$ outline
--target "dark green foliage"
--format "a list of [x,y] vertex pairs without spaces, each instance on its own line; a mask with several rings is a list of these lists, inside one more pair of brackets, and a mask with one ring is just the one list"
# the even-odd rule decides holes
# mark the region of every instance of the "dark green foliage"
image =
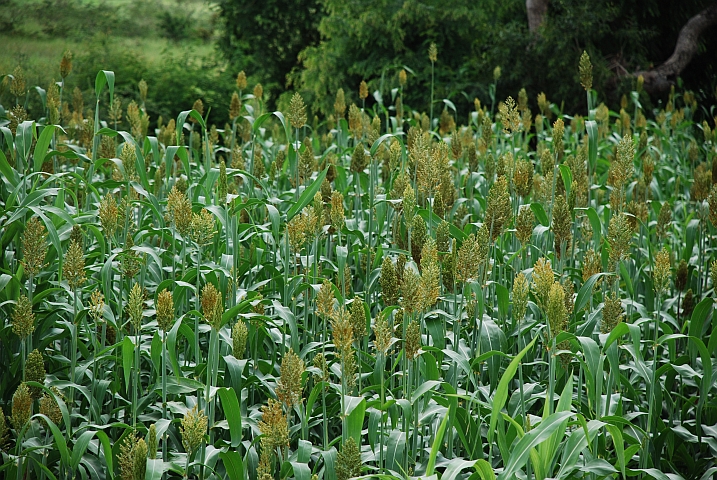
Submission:
[[284,91],[288,74],[299,66],[298,56],[302,50],[319,42],[318,26],[323,14],[322,6],[318,0],[297,0],[293,1],[281,0],[220,0],[218,4],[221,18],[224,25],[224,31],[218,42],[219,47],[236,71],[245,70],[247,74],[258,79],[269,92],[276,96]]

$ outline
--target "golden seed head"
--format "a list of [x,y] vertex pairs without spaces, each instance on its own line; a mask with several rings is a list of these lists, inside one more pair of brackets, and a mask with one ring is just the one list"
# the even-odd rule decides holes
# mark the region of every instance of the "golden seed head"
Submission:
[[297,129],[300,128],[306,124],[307,118],[306,107],[304,103],[303,99],[297,91],[291,98],[289,107],[288,118],[293,128]]
[[[9,430],[3,410],[0,407],[0,451],[4,450],[4,446],[8,439],[9,435]],[[41,405],[42,408],[42,402]]]
[[418,355],[421,345],[420,325],[416,320],[412,320],[406,328],[405,339],[405,347],[406,357],[410,360],[415,359]]
[[[204,114],[204,105],[202,100],[200,99],[196,99],[192,106],[192,109],[196,111],[201,116],[205,115]],[[193,123],[197,123],[197,120],[192,117],[190,117],[190,121]]]
[[385,355],[388,351],[391,345],[392,335],[393,333],[392,328],[385,315],[380,315],[376,320],[374,326],[374,333],[375,337],[374,344],[376,351]]
[[190,457],[199,447],[202,443],[207,429],[207,418],[203,410],[199,410],[196,404],[191,410],[187,410],[181,421],[180,431],[182,439],[182,444],[186,452]]
[[412,246],[411,250],[412,257],[420,268],[422,250],[428,235],[426,221],[419,215],[415,215],[411,224]]
[[514,99],[510,95],[504,103],[499,104],[499,110],[501,117],[500,119],[503,126],[503,130],[504,134],[509,135],[519,132],[521,128],[521,118]]
[[592,249],[588,249],[583,258],[582,271],[582,277],[585,282],[591,277],[596,274],[602,272],[602,265],[601,258],[598,252]]
[[205,321],[217,331],[221,325],[223,310],[223,304],[221,294],[212,283],[207,283],[203,288],[201,294],[201,301],[202,311]]
[[348,119],[349,129],[355,139],[359,139],[363,134],[362,112],[353,102],[349,108],[349,112]]
[[30,394],[30,391],[26,383],[22,382],[13,395],[12,400],[12,415],[11,419],[15,430],[19,432],[30,420],[32,407],[32,398]]
[[321,374],[314,374],[314,378],[315,382],[325,382],[329,380],[329,371],[328,364],[325,357],[322,352],[318,352],[315,356],[313,360],[313,367],[319,370]]
[[668,232],[672,221],[672,207],[666,200],[661,206],[658,216],[657,224],[656,229],[659,238],[664,238]]
[[353,328],[351,324],[350,317],[344,306],[340,306],[338,309],[334,309],[332,313],[331,322],[333,342],[339,352],[344,352],[349,350],[354,340],[353,332]]
[[415,192],[412,186],[409,183],[405,188],[403,194],[403,198],[402,202],[403,212],[407,225],[412,224],[415,213],[416,203],[416,199]]
[[339,88],[336,94],[334,105],[334,112],[336,116],[337,120],[343,119],[345,115],[346,111],[345,93],[343,89]]
[[579,72],[580,80],[581,84],[586,91],[591,90],[593,81],[592,66],[589,56],[585,50],[580,57],[579,66]]
[[500,176],[496,182],[491,187],[487,199],[486,215],[484,223],[492,234],[492,240],[495,240],[502,232],[504,228],[510,221],[512,217],[512,211],[511,200],[508,188],[508,183],[505,176]]
[[231,121],[235,120],[239,116],[241,112],[242,104],[238,94],[235,92],[233,92],[230,103],[229,112],[229,118]]
[[351,171],[359,173],[363,171],[366,167],[368,163],[368,159],[363,144],[359,143],[354,149],[351,157],[350,168]]
[[181,235],[186,238],[190,234],[192,223],[192,206],[186,194],[180,191],[176,184],[169,193],[167,203],[167,209],[174,226]]
[[[712,186],[709,197],[707,198],[709,207],[709,217],[710,221],[714,227],[717,227],[717,183]],[[713,166],[715,163],[713,161]],[[717,157],[714,158],[717,159]]]
[[656,255],[653,273],[653,283],[655,290],[658,295],[662,294],[669,287],[669,283],[671,263],[669,252],[664,248]]
[[441,135],[446,135],[451,132],[455,130],[456,126],[455,120],[446,107],[444,108],[440,116],[439,121],[439,131]]
[[259,421],[258,426],[262,436],[261,441],[262,451],[272,452],[277,448],[279,448],[289,445],[289,436],[287,419],[283,412],[280,402],[269,397],[268,404],[262,407],[262,419]]
[[84,270],[85,266],[84,255],[82,248],[79,242],[73,240],[71,242],[64,259],[63,268],[63,276],[66,278],[71,289],[75,289],[80,287],[84,284],[86,279]]
[[550,329],[550,334],[549,338],[552,339],[567,328],[567,313],[565,303],[565,292],[563,287],[558,281],[554,281],[549,290],[546,313]]
[[516,189],[516,193],[523,198],[527,198],[532,189],[533,185],[534,167],[532,162],[526,159],[522,158],[516,162],[513,177],[513,182]]
[[26,81],[22,67],[18,66],[13,70],[12,79],[10,85],[10,93],[14,96],[19,98],[24,96],[26,92]]
[[60,76],[64,79],[71,73],[72,69],[72,59],[73,55],[70,50],[65,50],[62,57],[60,64]]
[[569,252],[572,239],[572,219],[569,207],[563,195],[558,195],[556,198],[553,212],[552,227],[555,239],[554,244],[557,257],[561,258],[563,252]]
[[402,87],[406,85],[407,79],[407,73],[405,69],[401,69],[399,73],[399,83]]
[[711,169],[707,169],[706,164],[702,163],[694,170],[693,174],[694,182],[690,189],[690,197],[697,202],[702,202],[708,198],[713,184],[712,179],[712,173]]
[[339,231],[343,228],[344,224],[344,217],[345,215],[343,201],[343,194],[338,191],[333,191],[331,197],[331,223],[334,228]]
[[535,216],[529,205],[521,205],[516,221],[516,236],[523,246],[527,245],[531,238],[533,232]]
[[390,257],[386,256],[383,260],[381,270],[380,279],[379,279],[382,291],[382,295],[385,306],[396,305],[398,300],[399,288],[396,271]]
[[562,157],[564,149],[563,143],[564,129],[564,123],[562,118],[558,118],[553,125],[553,143],[555,155],[558,160]]
[[421,256],[421,274],[419,290],[419,297],[421,310],[425,310],[433,305],[437,302],[440,295],[440,267],[438,259],[438,252],[435,241],[429,236],[422,247]]
[[549,293],[554,281],[554,273],[552,269],[551,262],[542,256],[536,263],[533,270],[531,288],[536,298],[539,307],[544,310],[547,305]]
[[287,411],[291,411],[292,406],[302,404],[302,387],[301,383],[302,375],[306,368],[303,360],[298,357],[291,348],[282,359],[280,374],[280,378],[277,385],[276,392],[278,399],[285,404]]
[[32,217],[26,224],[22,240],[24,258],[22,263],[26,273],[31,276],[37,275],[44,266],[44,261],[46,253],[46,240],[47,234],[44,226],[37,217]]
[[628,257],[633,231],[629,224],[626,213],[621,213],[612,216],[609,223],[607,240],[611,248],[609,257],[611,265],[616,266],[619,261]]
[[710,275],[712,282],[713,288],[713,292],[717,297],[717,259],[712,262],[710,269]]
[[30,300],[25,295],[21,295],[18,299],[12,313],[12,331],[23,340],[33,333],[35,329],[34,321],[35,319]]
[[602,311],[602,316],[601,333],[605,334],[610,332],[620,323],[624,320],[624,310],[622,306],[620,298],[610,293],[607,293]]
[[550,115],[550,103],[547,99],[545,93],[541,92],[537,97],[537,101],[538,105],[541,115],[545,117]]
[[113,195],[109,193],[107,193],[101,202],[99,208],[99,216],[101,224],[105,233],[108,238],[112,238],[117,230],[119,211]]
[[148,87],[147,82],[143,79],[141,79],[138,85],[140,96],[142,103],[146,102],[148,91]]
[[316,298],[317,312],[325,319],[331,318],[334,308],[334,296],[332,284],[329,280],[324,280],[320,288]]
[[[55,396],[49,394],[45,392],[40,399],[39,404],[40,413],[47,416],[53,423],[59,427],[62,423],[63,418],[62,413],[56,400]],[[56,387],[51,387],[51,389],[56,396],[62,396]]]
[[156,459],[157,455],[158,441],[157,436],[156,425],[154,423],[150,425],[147,436],[147,440],[148,458],[151,459]]
[[238,74],[236,78],[236,86],[237,90],[241,91],[247,88],[247,78],[245,73],[242,69]]
[[521,322],[525,317],[527,309],[528,298],[530,287],[526,277],[521,271],[514,279],[513,290],[513,312],[514,318]]
[[456,280],[464,282],[477,277],[480,265],[484,259],[481,259],[479,241],[474,234],[470,234],[463,242],[457,253],[456,264]]
[[215,220],[212,214],[206,209],[202,209],[199,214],[193,214],[191,222],[192,240],[201,246],[210,244],[215,233]]
[[128,314],[131,322],[136,332],[138,332],[141,328],[143,312],[144,294],[143,290],[139,283],[134,283],[130,292],[126,308]]
[[175,318],[175,309],[173,297],[173,293],[165,288],[158,294],[156,311],[158,327],[164,332],[168,332],[173,326]]
[[362,80],[359,86],[359,97],[361,100],[365,100],[368,96],[368,88],[367,83],[363,80]]
[[232,354],[235,358],[239,359],[243,358],[246,350],[246,346],[248,335],[248,330],[246,324],[240,320],[232,327],[232,332],[231,336],[232,340]]
[[260,101],[263,100],[263,87],[261,83],[257,83],[254,88],[253,90],[253,94],[256,100]]
[[436,43],[432,42],[429,47],[428,51],[428,55],[429,59],[434,64],[437,60],[437,53],[438,55]]
[[[44,385],[46,374],[43,357],[41,353],[36,348],[27,356],[25,376],[26,381],[33,381]],[[42,389],[38,387],[30,387],[30,394],[33,399],[39,399],[42,392]]]
[[494,69],[493,74],[494,82],[497,82],[501,76],[501,68],[500,66],[496,66]]

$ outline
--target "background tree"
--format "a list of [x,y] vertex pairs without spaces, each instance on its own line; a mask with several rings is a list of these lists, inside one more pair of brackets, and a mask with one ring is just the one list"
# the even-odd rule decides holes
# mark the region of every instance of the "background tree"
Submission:
[[264,91],[276,96],[286,89],[287,75],[299,65],[298,58],[300,52],[310,46],[317,44],[319,40],[319,21],[323,15],[321,3],[317,0],[221,0],[218,2],[220,15],[224,25],[224,30],[218,41],[218,46],[237,72],[243,69],[252,78],[264,85]]

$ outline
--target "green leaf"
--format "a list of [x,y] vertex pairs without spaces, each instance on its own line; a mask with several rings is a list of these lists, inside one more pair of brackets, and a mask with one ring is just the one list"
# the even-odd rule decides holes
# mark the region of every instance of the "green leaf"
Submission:
[[134,344],[129,336],[125,336],[122,343],[122,362],[124,374],[125,384],[127,389],[129,389],[129,380],[134,359]]
[[227,474],[231,480],[244,480],[244,468],[241,455],[237,451],[233,451],[222,451],[219,455],[224,464]]
[[508,392],[510,384],[519,366],[522,359],[525,355],[535,344],[539,336],[536,334],[531,342],[512,360],[502,376],[493,398],[491,413],[490,427],[488,433],[488,440],[489,444],[493,444],[494,434],[500,412],[504,406],[508,396]]
[[434,438],[429,457],[426,469],[426,476],[430,476],[434,474],[433,473],[435,468],[436,458],[441,446],[448,422],[449,417],[451,414],[450,408],[441,422]]
[[363,426],[366,408],[366,400],[362,397],[345,396],[345,410],[344,415],[346,419],[347,436],[355,439],[357,445],[361,445],[361,433]]
[[568,198],[570,194],[572,185],[573,178],[572,173],[569,167],[564,164],[560,164],[559,168],[566,193],[566,198]]
[[588,167],[590,172],[594,172],[597,164],[597,150],[598,130],[598,126],[596,121],[592,120],[588,120],[586,123],[586,128],[588,136]]
[[521,438],[511,452],[510,456],[503,471],[498,478],[502,480],[512,479],[514,475],[526,462],[530,454],[530,450],[545,441],[556,431],[560,428],[564,428],[564,422],[573,414],[570,412],[556,412],[551,415],[540,423],[537,427],[531,430]]
[[535,215],[536,219],[540,222],[540,224],[546,227],[550,226],[548,217],[542,204],[534,202],[529,205],[531,209]]
[[578,312],[584,308],[587,304],[592,296],[594,286],[597,281],[603,276],[610,275],[606,273],[598,273],[591,276],[583,285],[578,293],[575,303],[574,310],[576,312]]
[[476,471],[479,475],[482,480],[495,480],[496,478],[495,473],[489,462],[483,459],[479,459],[475,464],[474,467]]
[[109,89],[110,99],[110,103],[113,102],[115,75],[113,71],[102,70],[96,75],[95,86],[95,92],[97,101],[99,101],[99,98],[103,90],[105,85],[107,85]]
[[146,471],[145,476],[145,480],[160,480],[167,469],[169,464],[165,464],[162,459],[147,459]]
[[328,170],[328,167],[319,173],[316,179],[304,190],[296,203],[287,211],[286,222],[288,222],[306,206],[313,201],[314,196],[320,189]]
[[229,426],[231,438],[231,447],[235,448],[241,444],[242,438],[242,422],[240,405],[237,398],[236,393],[233,389],[225,388],[218,389],[218,391],[222,407]]
[[56,127],[53,125],[48,125],[44,127],[35,147],[33,158],[34,160],[34,166],[33,171],[38,172],[42,170],[42,166],[44,162],[47,151],[50,144]]
[[617,462],[619,467],[622,474],[623,479],[626,478],[626,463],[624,447],[624,442],[623,438],[622,431],[619,427],[611,424],[604,425],[612,437],[615,448],[615,452],[617,457]]

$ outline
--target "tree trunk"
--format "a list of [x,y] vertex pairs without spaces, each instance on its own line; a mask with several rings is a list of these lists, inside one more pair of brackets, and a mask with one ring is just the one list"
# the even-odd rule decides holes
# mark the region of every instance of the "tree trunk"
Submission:
[[549,0],[526,0],[526,4],[529,28],[530,32],[537,35],[539,27],[543,24],[548,7]]
[[665,62],[652,70],[635,72],[635,76],[643,75],[644,81],[644,88],[648,93],[653,94],[664,92],[670,89],[676,79],[689,63],[697,52],[699,37],[705,29],[717,23],[717,2],[700,12],[689,20],[680,31],[674,52]]

